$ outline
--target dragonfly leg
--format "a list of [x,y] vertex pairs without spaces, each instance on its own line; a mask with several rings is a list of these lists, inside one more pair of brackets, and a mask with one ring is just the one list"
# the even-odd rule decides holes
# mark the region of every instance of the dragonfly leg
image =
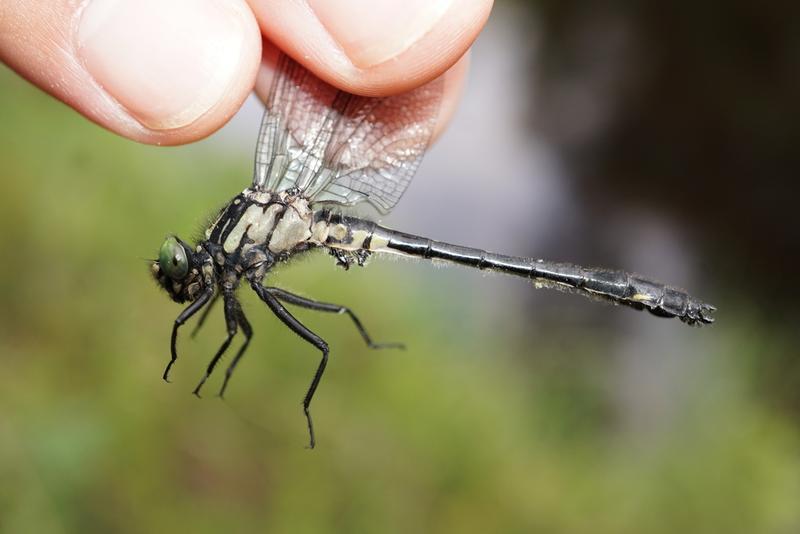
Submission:
[[310,414],[309,407],[312,399],[321,379],[327,364],[329,348],[327,343],[304,325],[291,314],[266,287],[262,286],[254,280],[251,285],[261,299],[279,319],[301,338],[313,345],[322,352],[322,357],[308,390],[303,401],[303,408],[307,421],[310,439],[309,448],[315,448],[315,439],[312,419]]
[[233,338],[237,331],[238,322],[237,317],[237,307],[239,306],[234,297],[233,293],[226,293],[223,295],[224,307],[224,312],[227,329],[227,337],[218,350],[210,362],[204,375],[196,387],[193,392],[198,397],[200,397],[200,390],[210,376],[218,362],[229,346]]
[[348,307],[340,305],[321,302],[306,298],[275,287],[267,287],[264,289],[283,302],[318,311],[329,312],[339,314],[346,314],[350,317],[362,338],[369,347],[375,349],[394,348],[401,349],[405,349],[405,345],[401,343],[374,343],[366,330],[358,318]]
[[191,338],[194,338],[202,327],[213,308],[215,304],[219,299],[221,293],[215,293],[208,305],[203,311],[197,323],[192,331],[190,335]]
[[219,393],[219,397],[224,397],[227,386],[235,368],[246,350],[251,340],[253,333],[252,327],[251,326],[239,304],[237,303],[236,315],[237,321],[245,337],[245,341],[244,342],[226,370],[224,381]]
[[214,292],[213,288],[207,288],[205,292],[200,295],[200,297],[183,310],[179,316],[175,319],[172,331],[170,344],[171,358],[166,367],[163,374],[163,379],[169,383],[169,373],[171,368],[177,359],[177,353],[176,346],[178,329],[204,306],[208,303]]

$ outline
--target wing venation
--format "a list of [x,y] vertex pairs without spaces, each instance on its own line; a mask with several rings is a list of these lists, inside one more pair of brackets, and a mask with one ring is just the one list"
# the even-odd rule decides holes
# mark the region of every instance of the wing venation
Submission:
[[260,190],[280,191],[293,187],[298,188],[315,203],[331,203],[346,207],[367,203],[385,215],[395,206],[410,183],[429,143],[436,123],[443,89],[443,80],[439,78],[410,92],[388,97],[373,98],[353,95],[339,90],[320,80],[286,55],[281,58],[267,103],[257,143],[253,187]]

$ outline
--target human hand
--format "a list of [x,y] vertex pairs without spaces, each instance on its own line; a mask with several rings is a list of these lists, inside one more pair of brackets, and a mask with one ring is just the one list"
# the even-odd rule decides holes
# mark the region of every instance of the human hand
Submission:
[[437,133],[443,128],[455,109],[466,71],[466,58],[461,59],[486,21],[493,0],[47,0],[4,0],[0,5],[0,59],[25,78],[95,122],[123,136],[144,143],[171,145],[192,142],[211,134],[227,122],[253,88],[263,99],[269,91],[278,46],[321,78],[342,89],[363,95],[382,96],[412,89],[448,71]]

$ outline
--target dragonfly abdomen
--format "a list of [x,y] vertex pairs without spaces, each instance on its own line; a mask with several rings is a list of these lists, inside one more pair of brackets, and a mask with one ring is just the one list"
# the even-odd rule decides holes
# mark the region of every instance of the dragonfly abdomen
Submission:
[[498,254],[479,249],[452,244],[389,229],[375,223],[352,217],[336,217],[330,221],[332,232],[325,244],[330,247],[348,250],[365,250],[371,252],[385,252],[449,263],[531,279],[537,287],[544,287],[579,293],[589,297],[629,306],[638,309],[645,309],[656,315],[664,317],[676,317],[689,324],[705,324],[713,322],[711,315],[715,308],[698,300],[681,290],[622,271],[581,267],[577,265]]

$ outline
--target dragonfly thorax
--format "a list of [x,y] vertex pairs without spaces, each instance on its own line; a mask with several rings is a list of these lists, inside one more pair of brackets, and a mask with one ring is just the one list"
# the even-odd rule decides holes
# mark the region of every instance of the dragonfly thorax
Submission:
[[[266,257],[275,261],[299,251],[308,249],[310,245],[319,245],[313,238],[313,213],[308,200],[296,191],[290,190],[276,193],[245,189],[242,193],[233,198],[220,212],[205,234],[206,240],[201,244],[211,252],[217,265],[239,263],[250,256]],[[245,269],[251,265],[244,264]]]

